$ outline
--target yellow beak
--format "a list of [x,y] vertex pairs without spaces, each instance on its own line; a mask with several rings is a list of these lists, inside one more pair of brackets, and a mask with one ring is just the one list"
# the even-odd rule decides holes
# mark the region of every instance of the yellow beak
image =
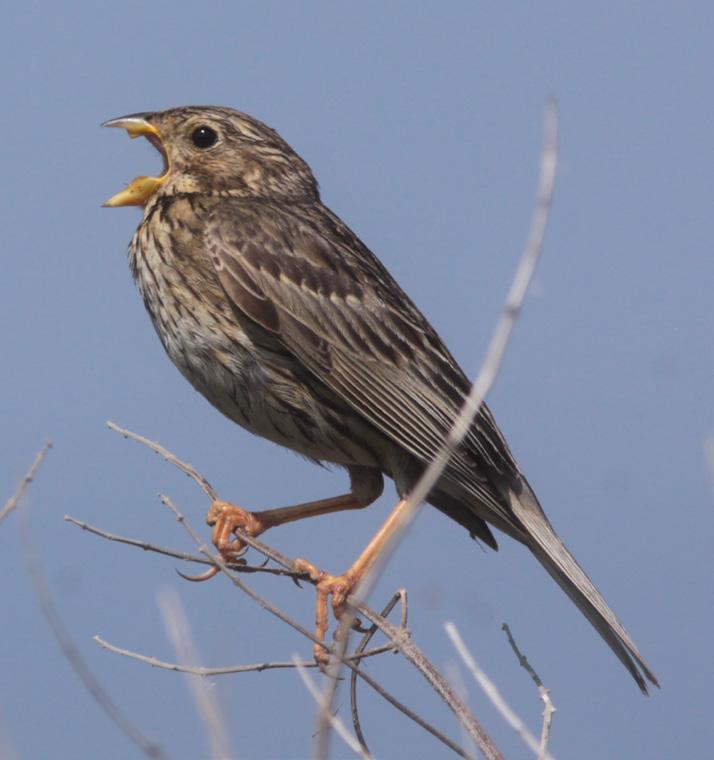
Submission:
[[132,205],[143,206],[166,180],[169,174],[168,158],[162,142],[162,138],[158,129],[146,119],[151,114],[134,114],[127,116],[121,117],[105,122],[100,126],[107,127],[117,127],[126,129],[132,139],[142,136],[146,137],[160,152],[164,160],[164,173],[159,177],[151,177],[141,176],[137,177],[123,190],[117,193],[104,203],[103,207],[116,207]]

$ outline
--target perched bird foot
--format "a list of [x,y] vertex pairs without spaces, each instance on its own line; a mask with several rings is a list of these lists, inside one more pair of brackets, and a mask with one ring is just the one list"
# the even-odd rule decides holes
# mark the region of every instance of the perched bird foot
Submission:
[[[261,519],[260,514],[251,512],[225,501],[215,499],[206,515],[206,523],[213,527],[212,542],[220,554],[223,561],[230,564],[242,563],[241,556],[247,548],[247,544],[234,533],[239,529],[252,538],[261,534],[270,526],[265,520]],[[184,579],[195,582],[201,582],[211,579],[221,571],[217,566],[213,566],[204,573],[197,576],[191,576],[178,572]]]
[[247,545],[234,531],[239,530],[251,537],[256,537],[265,531],[269,526],[259,515],[222,500],[214,500],[206,515],[206,523],[213,527],[212,542],[222,557],[227,562],[234,562],[245,552]]
[[[315,635],[321,643],[314,642],[313,647],[313,655],[316,663],[322,672],[327,674],[327,669],[330,659],[330,648],[324,643],[328,628],[328,598],[332,598],[331,603],[335,620],[339,623],[343,618],[346,612],[347,600],[359,581],[359,577],[349,571],[342,575],[335,576],[318,569],[315,565],[302,558],[297,558],[292,565],[297,572],[308,574],[315,584],[317,596],[315,622],[316,620]],[[352,629],[362,632],[367,631],[356,617],[351,624]],[[339,626],[334,636],[336,637],[339,631]]]

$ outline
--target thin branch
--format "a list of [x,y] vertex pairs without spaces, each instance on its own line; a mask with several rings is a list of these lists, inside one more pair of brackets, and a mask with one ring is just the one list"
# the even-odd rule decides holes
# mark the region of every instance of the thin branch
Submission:
[[[214,562],[209,559],[188,553],[170,549],[143,540],[126,537],[106,531],[69,515],[65,515],[64,520],[90,533],[110,541],[132,546],[154,553],[189,562],[210,566],[215,566]],[[297,580],[310,582],[309,574],[305,573],[297,573],[287,569],[258,566],[252,566],[236,562],[228,564],[231,570],[241,573],[260,573],[288,577]]]
[[269,612],[315,643],[321,643],[316,637],[295,620],[283,612],[245,584],[242,580],[232,573],[221,557],[213,553],[192,527],[183,514],[168,496],[161,494],[159,498],[164,505],[172,511],[177,520],[187,532],[197,545],[199,551],[209,559],[230,579],[232,583],[258,603],[260,607]]
[[158,443],[126,429],[122,428],[110,420],[106,424],[112,430],[118,433],[125,438],[133,440],[149,448],[161,456],[169,463],[173,465],[190,477],[204,492],[212,501],[217,500],[216,492],[206,478],[199,474],[193,466],[180,460]]
[[[358,741],[351,735],[340,718],[330,712],[328,721],[331,727],[352,751],[364,760],[372,760],[372,755],[362,747]],[[308,691],[313,698],[323,711],[325,706],[320,704],[324,696],[315,684],[314,684],[307,671],[302,665],[299,659],[295,655],[294,660],[296,669]]]
[[[502,757],[480,724],[429,660],[412,641],[400,648],[410,662],[414,664],[438,694],[455,714],[473,740],[489,760]],[[328,645],[254,591],[233,574],[219,555],[213,554],[168,496],[160,495],[160,501],[173,512],[176,519],[185,529],[207,561],[216,566],[229,578],[234,585],[249,596],[264,609],[312,641],[328,649]],[[469,757],[465,750],[403,704],[346,657],[344,651],[332,651],[338,662],[344,663],[394,707],[460,756]],[[183,472],[190,472],[191,477],[199,484],[207,482],[204,477],[169,451],[140,435],[118,427],[112,423],[112,427],[126,437],[139,442],[157,452]],[[235,530],[237,537],[256,550],[291,572],[295,572],[293,560],[241,531]],[[351,596],[347,604],[357,607],[394,642],[401,638],[400,632],[370,608],[360,603],[355,605]],[[300,572],[300,578],[312,583],[312,579]],[[217,498],[214,492],[210,498]]]
[[[378,626],[383,633],[398,646],[399,650],[404,656],[422,675],[451,710],[487,760],[504,760],[502,755],[481,725],[449,683],[408,635],[403,634],[389,622],[363,603],[354,605],[359,613]],[[465,757],[469,755],[460,747],[457,752]]]
[[502,629],[506,634],[510,645],[521,667],[525,669],[538,688],[539,696],[544,705],[541,735],[539,749],[538,760],[545,760],[550,737],[553,714],[557,711],[550,696],[550,692],[545,686],[537,673],[529,662],[526,656],[522,653],[517,645],[510,629],[507,623],[502,623]]
[[[478,722],[467,710],[441,675],[409,637],[407,633],[402,633],[365,604],[360,603],[357,607],[359,612],[376,624],[419,670],[425,676],[432,687],[454,712],[473,738],[488,760],[502,760],[502,757]],[[177,520],[190,535],[202,553],[211,558],[233,584],[266,610],[313,642],[327,648],[324,642],[258,594],[233,573],[218,555],[213,555],[179,510],[167,496],[160,496],[161,500],[174,514]],[[341,661],[393,706],[462,757],[470,757],[465,751],[394,697],[375,680],[345,657]],[[293,567],[293,562],[271,549],[265,553],[279,563],[286,562],[288,567]],[[250,544],[260,551],[267,549],[261,542],[251,540]]]
[[[177,672],[185,673],[201,677],[211,677],[250,672],[259,672],[276,669],[292,669],[296,666],[293,661],[274,661],[242,665],[215,667],[192,667],[173,662],[165,661],[111,644],[97,634],[92,639],[103,648],[116,654],[145,663],[152,667]],[[392,643],[362,652],[358,655],[349,656],[351,660],[358,661],[394,650]],[[314,660],[301,662],[304,668],[317,668]]]
[[[463,405],[442,446],[404,502],[399,518],[400,526],[395,532],[390,550],[396,545],[411,523],[418,508],[424,501],[441,476],[451,457],[467,435],[499,373],[512,332],[519,317],[543,247],[545,231],[552,203],[556,173],[558,128],[556,101],[550,100],[547,105],[545,115],[543,148],[541,155],[539,177],[534,210],[527,239],[510,288],[506,297],[501,316],[496,326],[481,368]],[[375,581],[379,568],[375,566],[375,570],[360,592],[360,598],[364,598]]]
[[[519,316],[543,248],[544,237],[553,197],[557,163],[558,121],[555,100],[550,100],[546,107],[543,144],[535,206],[526,242],[500,317],[493,334],[482,366],[461,409],[440,449],[428,465],[417,483],[402,503],[391,538],[385,545],[381,554],[353,594],[359,601],[367,598],[387,558],[391,555],[413,521],[419,508],[438,481],[452,456],[467,435],[499,373],[512,332]],[[346,648],[354,618],[349,611],[342,618],[335,637]],[[318,734],[318,760],[326,760],[327,735]],[[330,663],[330,674],[336,681],[339,676],[339,664]],[[325,687],[334,695],[335,687],[329,684]],[[475,742],[479,742],[478,736],[474,736]]]
[[[369,754],[369,749],[361,727],[357,703],[357,674],[352,672],[350,678],[350,702],[353,727],[358,741],[365,751]],[[405,589],[399,589],[393,596],[381,612],[382,617],[387,618],[397,602],[401,601],[401,611],[400,632],[405,633],[407,629],[408,608],[407,593]],[[379,628],[373,623],[365,634],[355,650],[355,655],[363,654],[367,646]],[[394,645],[389,646],[394,651]]]
[[[419,648],[410,640],[407,634],[402,634],[373,610],[361,602],[354,606],[366,617],[376,624],[389,640],[400,648],[410,662],[415,665],[437,693],[455,713],[472,738],[481,748],[488,760],[498,760],[502,757],[476,720]],[[161,502],[172,511],[176,519],[180,523],[209,562],[220,569],[238,589],[244,592],[262,608],[282,621],[312,642],[328,648],[325,643],[250,588],[233,573],[219,555],[212,554],[208,547],[169,498],[160,495]],[[397,699],[347,657],[343,657],[342,661],[385,700],[461,757],[472,758],[468,753]],[[294,561],[237,529],[235,534],[247,544],[285,568],[294,572]],[[116,427],[126,437],[141,443],[162,454],[171,463],[186,473],[187,465],[170,452],[140,435]],[[192,476],[198,483],[206,481],[201,475],[194,471]],[[299,572],[300,578],[312,583],[312,579]],[[142,542],[135,544],[131,541],[125,542],[142,548]],[[102,536],[102,531],[92,531]],[[347,602],[352,605],[352,597]]]
[[25,492],[32,481],[43,462],[48,452],[53,446],[52,441],[47,441],[36,455],[32,464],[27,472],[18,485],[13,495],[7,501],[0,511],[0,523],[20,504]]
[[166,760],[168,756],[160,745],[147,737],[124,713],[111,698],[89,668],[70,636],[55,606],[49,591],[46,579],[37,560],[32,547],[29,529],[23,520],[21,531],[25,548],[25,561],[42,612],[54,637],[66,659],[87,690],[102,710],[127,738],[131,741],[148,757],[158,760]]
[[553,760],[552,756],[545,750],[542,755],[538,742],[523,722],[508,705],[503,698],[495,685],[479,667],[463,641],[455,625],[451,622],[447,622],[444,627],[456,650],[466,666],[489,699],[509,725],[514,729],[529,748],[541,760]]
[[[202,721],[211,751],[214,760],[229,760],[234,757],[230,744],[224,716],[215,692],[205,681],[189,678],[188,684],[194,699],[198,713]],[[194,666],[199,659],[197,650],[193,641],[188,620],[177,593],[167,589],[159,594],[158,602],[168,636],[180,660]]]

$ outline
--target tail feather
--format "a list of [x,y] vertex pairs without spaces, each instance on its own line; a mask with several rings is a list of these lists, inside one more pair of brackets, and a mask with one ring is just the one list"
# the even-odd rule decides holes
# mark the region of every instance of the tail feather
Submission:
[[514,514],[527,533],[526,544],[552,577],[571,599],[590,622],[634,678],[643,693],[648,694],[646,679],[659,688],[658,680],[646,663],[629,635],[585,572],[570,553],[554,531],[529,487],[524,483],[523,490],[517,495],[511,491],[511,506]]

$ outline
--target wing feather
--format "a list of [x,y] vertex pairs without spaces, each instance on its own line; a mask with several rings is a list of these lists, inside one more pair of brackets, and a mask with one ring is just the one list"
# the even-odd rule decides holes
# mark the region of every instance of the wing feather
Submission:
[[[211,215],[204,239],[219,278],[228,296],[239,310],[274,335],[309,371],[397,444],[425,465],[436,455],[469,388],[468,380],[431,326],[368,249],[324,209],[301,208],[299,216],[286,207],[271,207],[271,215],[246,203],[221,203]],[[494,479],[517,480],[519,471],[489,411],[485,408],[444,474],[477,498],[509,526],[514,526],[513,515],[494,485]]]

